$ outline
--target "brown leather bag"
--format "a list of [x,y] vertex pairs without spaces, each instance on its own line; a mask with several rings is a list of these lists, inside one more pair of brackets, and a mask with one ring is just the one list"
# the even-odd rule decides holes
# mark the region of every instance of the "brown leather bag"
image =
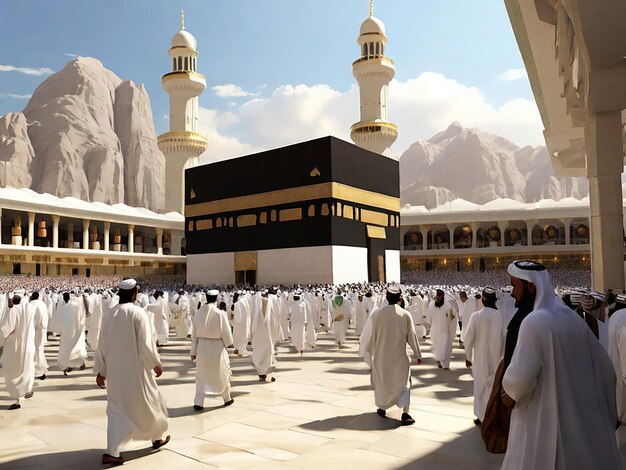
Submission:
[[481,436],[485,444],[486,450],[491,453],[500,454],[505,453],[507,449],[508,438],[511,415],[515,402],[505,392],[502,387],[502,381],[504,373],[504,361],[502,360],[498,366],[495,374],[493,387],[487,405],[484,418],[481,425]]

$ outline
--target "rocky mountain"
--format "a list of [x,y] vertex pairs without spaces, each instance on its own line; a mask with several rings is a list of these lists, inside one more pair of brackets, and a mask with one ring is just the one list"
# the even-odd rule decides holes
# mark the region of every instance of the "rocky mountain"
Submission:
[[542,198],[560,199],[566,197],[583,198],[589,193],[586,178],[556,178],[545,147],[526,147],[520,148],[505,138],[476,129],[464,129],[458,122],[454,122],[446,129],[424,142],[416,142],[400,156],[400,179],[402,204],[422,205],[431,208],[457,198],[461,198],[477,204],[482,204],[498,198],[508,198],[522,202],[534,202]]
[[0,118],[0,163],[10,161],[16,167],[13,177],[0,175],[0,184],[18,187],[28,187],[40,193],[48,193],[61,197],[72,196],[88,201],[97,201],[109,204],[123,203],[156,211],[164,209],[165,160],[157,145],[149,99],[145,88],[130,81],[124,81],[107,69],[96,59],[80,57],[71,61],[59,72],[51,76],[36,89],[22,113],[10,113]]

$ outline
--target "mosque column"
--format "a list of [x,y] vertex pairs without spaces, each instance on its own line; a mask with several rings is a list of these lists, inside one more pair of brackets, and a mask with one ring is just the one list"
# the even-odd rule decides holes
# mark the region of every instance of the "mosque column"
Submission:
[[31,212],[28,212],[28,244],[29,248],[34,246],[34,241],[35,235],[34,231],[35,219],[35,213]]
[[73,229],[74,231],[74,226],[72,222],[69,222],[67,226],[68,237],[67,238],[67,247],[70,248],[74,248],[73,243],[74,245],[74,234]]
[[471,248],[473,249],[477,248],[477,233],[480,227],[480,225],[481,224],[473,222],[475,223],[470,223],[469,225],[472,231],[472,241]]
[[86,219],[85,218],[82,222],[83,230],[83,238],[82,247],[85,251],[89,249],[89,232],[90,220]]
[[591,256],[593,289],[604,292],[610,289],[620,292],[624,289],[624,266],[622,254],[624,250],[623,211],[623,204],[621,182],[621,175],[623,171],[623,127],[620,110],[593,114],[588,118],[585,128],[585,149],[587,156],[587,174],[589,181]]
[[2,208],[0,208],[0,245],[2,245]]
[[449,249],[452,250],[454,249],[454,235],[455,227],[456,226],[452,225],[447,226],[447,227],[449,231]]
[[104,250],[109,252],[110,248],[110,229],[111,223],[107,221],[104,221]]
[[130,253],[134,253],[134,225],[130,224],[128,226],[128,242],[127,240],[128,246],[128,252]]
[[565,245],[568,246],[571,244],[571,219],[560,219],[564,226],[565,238]]
[[422,250],[427,252],[428,248],[428,236],[429,230],[427,226],[420,226],[420,230],[422,237]]
[[56,215],[52,215],[52,225],[53,223],[52,232],[52,247],[57,250],[59,243],[59,230],[60,216]]
[[156,235],[157,251],[157,255],[163,255],[163,228],[159,227],[157,228],[156,229]]
[[534,221],[525,221],[526,226],[527,230],[527,246],[532,246],[532,231],[535,224]]
[[504,221],[499,221],[497,224],[500,231],[500,246],[505,248],[506,244],[506,239],[505,234],[506,236],[506,230],[508,227],[508,223]]

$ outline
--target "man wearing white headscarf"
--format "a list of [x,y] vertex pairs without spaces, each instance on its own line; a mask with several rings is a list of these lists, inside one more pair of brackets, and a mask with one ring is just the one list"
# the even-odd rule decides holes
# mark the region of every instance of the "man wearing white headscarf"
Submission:
[[260,307],[254,316],[252,322],[252,344],[253,350],[252,357],[252,361],[257,371],[260,381],[266,381],[269,375],[271,383],[277,380],[272,375],[276,367],[276,362],[274,346],[276,340],[274,335],[280,328],[279,321],[266,292],[260,301]]
[[305,302],[301,297],[301,293],[297,292],[289,306],[290,330],[291,340],[292,344],[302,357],[305,347],[305,329],[310,319],[310,312]]
[[35,355],[34,359],[35,363],[35,376],[41,380],[45,380],[48,369],[48,363],[46,358],[44,349],[47,339],[47,332],[49,319],[47,306],[39,297],[39,292],[35,291],[31,295],[29,303],[29,308],[33,309],[35,330]]
[[230,394],[230,384],[231,370],[227,347],[232,344],[233,340],[226,312],[217,308],[216,303],[219,291],[211,290],[206,293],[207,303],[200,308],[194,315],[192,329],[191,359],[197,363],[196,382],[196,393],[193,407],[195,411],[203,410],[205,397],[210,396],[220,396],[224,402],[224,406],[229,406],[234,402]]
[[503,389],[516,403],[512,412],[507,449],[502,469],[619,469],[621,465],[615,437],[617,418],[615,395],[615,374],[610,360],[603,348],[583,321],[555,295],[545,267],[533,261],[514,261],[508,268],[513,288],[513,296],[519,304],[524,296],[534,296],[534,310],[522,322],[513,356],[503,378]]
[[85,368],[85,360],[87,356],[85,336],[85,310],[82,305],[84,298],[71,299],[69,292],[64,292],[62,303],[56,311],[56,315],[59,327],[59,331],[61,335],[57,360],[58,364],[65,376],[76,367]]
[[473,313],[464,324],[465,334],[465,340],[466,366],[472,369],[474,385],[474,412],[477,418],[474,423],[479,426],[484,418],[488,401],[492,388],[497,367],[503,355],[504,349],[503,317],[496,307],[496,290],[487,286],[482,293],[482,300],[483,308]]
[[137,282],[133,279],[127,279],[118,283],[119,291],[119,303],[103,319],[99,345],[94,358],[94,371],[97,375],[96,382],[103,389],[107,383],[107,451],[102,457],[102,464],[122,465],[124,461],[120,454],[121,447],[130,440],[151,440],[153,449],[157,449],[169,442],[170,436],[164,437],[168,427],[167,407],[164,399],[160,393],[152,370],[158,378],[162,375],[163,370],[152,334],[148,317],[144,309],[133,305],[137,297]]
[[19,409],[21,406],[19,402],[21,397],[29,398],[33,397],[33,387],[35,372],[34,356],[35,352],[35,337],[34,314],[33,309],[28,308],[28,302],[21,299],[25,292],[21,290],[18,295],[14,295],[10,300],[8,313],[5,314],[0,325],[0,345],[3,345],[2,364],[2,372],[5,377],[6,389],[12,399],[17,402],[9,406],[9,410]]
[[169,338],[169,318],[170,314],[169,310],[169,306],[164,297],[163,291],[157,290],[154,294],[155,302],[148,304],[146,309],[148,313],[152,315],[152,324],[154,325],[157,344],[160,346],[168,344]]

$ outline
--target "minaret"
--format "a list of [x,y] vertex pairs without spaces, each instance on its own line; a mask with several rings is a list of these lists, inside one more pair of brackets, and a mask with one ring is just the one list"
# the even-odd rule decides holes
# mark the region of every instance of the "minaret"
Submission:
[[352,125],[350,135],[355,144],[365,149],[381,154],[388,154],[388,149],[396,140],[398,133],[397,126],[388,121],[387,110],[387,103],[388,85],[395,74],[395,63],[384,55],[385,49],[388,39],[385,33],[385,27],[382,21],[373,16],[373,0],[370,0],[370,16],[362,23],[357,41],[361,51],[361,57],[353,63],[353,74],[359,84],[360,90],[360,121]]
[[197,71],[197,44],[194,36],[185,30],[184,19],[184,12],[181,12],[181,30],[174,35],[168,52],[172,62],[172,71],[162,77],[162,87],[170,96],[170,131],[158,136],[158,144],[165,157],[166,163],[166,175],[165,208],[166,212],[179,212],[184,215],[184,168],[196,166],[198,162],[198,158],[208,147],[207,138],[197,132],[198,128],[198,97],[206,87],[205,77]]

